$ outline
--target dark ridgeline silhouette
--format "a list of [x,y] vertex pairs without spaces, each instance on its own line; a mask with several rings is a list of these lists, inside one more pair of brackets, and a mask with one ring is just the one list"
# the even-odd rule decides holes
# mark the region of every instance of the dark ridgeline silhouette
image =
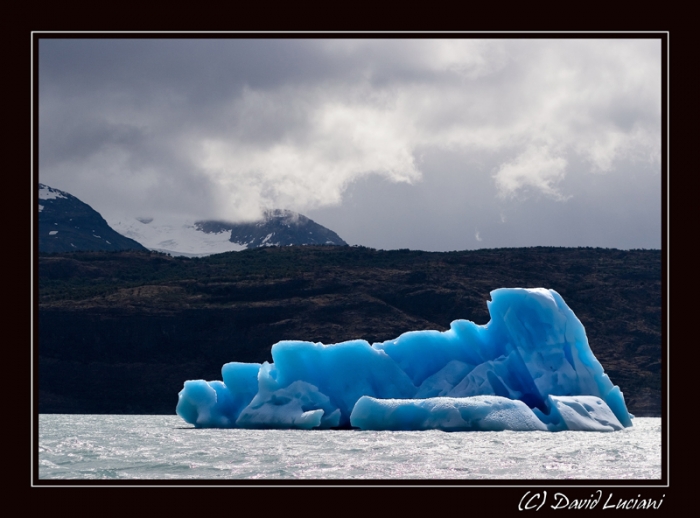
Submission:
[[110,251],[131,249],[140,250],[147,249],[137,242],[114,231],[97,211],[74,196],[66,192],[39,184],[40,193],[39,206],[39,222],[38,239],[39,251],[47,253],[56,252],[68,252],[82,250],[99,250]]

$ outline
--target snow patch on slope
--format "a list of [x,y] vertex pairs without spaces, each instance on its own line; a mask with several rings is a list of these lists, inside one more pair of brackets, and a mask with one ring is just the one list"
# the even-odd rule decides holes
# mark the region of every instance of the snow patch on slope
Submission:
[[140,243],[148,249],[165,253],[176,256],[198,257],[227,252],[245,250],[247,246],[229,241],[231,231],[225,231],[217,233],[207,233],[197,230],[191,222],[183,219],[179,221],[171,219],[166,221],[156,217],[119,217],[109,221],[110,226],[119,233]]
[[[67,197],[63,195],[62,191],[57,190],[43,184],[39,184],[39,199],[46,200],[61,198],[67,199]],[[40,205],[41,209],[40,210],[44,208]]]

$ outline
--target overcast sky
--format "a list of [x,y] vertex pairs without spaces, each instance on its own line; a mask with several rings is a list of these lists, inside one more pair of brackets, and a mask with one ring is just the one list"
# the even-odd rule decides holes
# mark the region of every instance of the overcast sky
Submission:
[[74,194],[107,218],[136,217],[254,220],[267,208],[286,208],[300,212],[336,232],[349,243],[381,249],[407,248],[437,251],[516,246],[594,246],[624,248],[661,248],[661,44],[659,39],[408,39],[81,39],[41,39],[39,45],[39,181]]

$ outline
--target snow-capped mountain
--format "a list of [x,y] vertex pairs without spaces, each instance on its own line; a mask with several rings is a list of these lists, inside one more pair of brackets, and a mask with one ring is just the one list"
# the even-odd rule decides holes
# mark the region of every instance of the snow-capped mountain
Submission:
[[44,252],[61,252],[83,250],[149,249],[179,256],[201,256],[265,246],[312,245],[347,245],[336,233],[295,212],[284,210],[267,211],[260,221],[249,223],[232,223],[212,220],[196,221],[176,217],[124,217],[110,218],[109,223],[95,210],[69,193],[39,183],[39,251]]
[[202,221],[194,223],[196,228],[207,233],[215,233],[223,231],[231,231],[230,240],[250,248],[266,246],[313,245],[348,245],[336,233],[317,223],[303,215],[289,210],[278,210],[266,211],[262,220],[256,222],[235,224],[217,221]]
[[145,249],[141,244],[118,233],[110,227],[103,217],[91,207],[70,194],[43,184],[39,184],[39,227],[38,236],[40,252],[64,252],[82,250],[104,250]]
[[316,223],[303,215],[287,210],[273,210],[266,212],[262,220],[250,223],[233,223],[213,220],[193,221],[170,219],[166,220],[155,217],[116,218],[110,222],[115,229],[124,235],[141,243],[149,249],[164,252],[172,255],[193,256],[201,256],[264,246],[313,245],[325,244],[330,245],[344,245],[348,244],[334,232]]

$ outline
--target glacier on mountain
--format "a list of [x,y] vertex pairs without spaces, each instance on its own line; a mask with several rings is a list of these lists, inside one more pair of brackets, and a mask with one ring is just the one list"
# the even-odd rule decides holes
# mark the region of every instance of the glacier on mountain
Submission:
[[172,216],[165,220],[159,217],[134,217],[121,216],[110,219],[110,223],[114,229],[123,235],[139,242],[149,249],[175,256],[197,257],[220,253],[245,250],[246,245],[230,241],[230,232],[223,231],[211,233],[205,233],[198,230],[194,222],[186,217],[178,217]]
[[222,381],[187,380],[178,396],[177,415],[196,427],[279,428],[322,429],[351,427],[367,430],[417,430],[436,429],[448,431],[488,430],[571,430],[614,431],[633,425],[620,389],[615,387],[590,349],[583,325],[555,290],[514,288],[493,290],[488,305],[491,321],[482,326],[466,320],[455,320],[448,331],[410,331],[393,340],[372,344],[360,339],[330,345],[301,341],[281,341],[271,347],[273,363],[226,363],[222,369]]
[[175,256],[198,257],[259,247],[301,245],[338,245],[342,246],[347,244],[337,234],[302,215],[293,211],[276,209],[264,212],[262,220],[235,223],[215,220],[207,220],[195,221],[184,215],[146,217],[116,216],[110,217],[110,224],[122,234],[141,243],[149,249]]

